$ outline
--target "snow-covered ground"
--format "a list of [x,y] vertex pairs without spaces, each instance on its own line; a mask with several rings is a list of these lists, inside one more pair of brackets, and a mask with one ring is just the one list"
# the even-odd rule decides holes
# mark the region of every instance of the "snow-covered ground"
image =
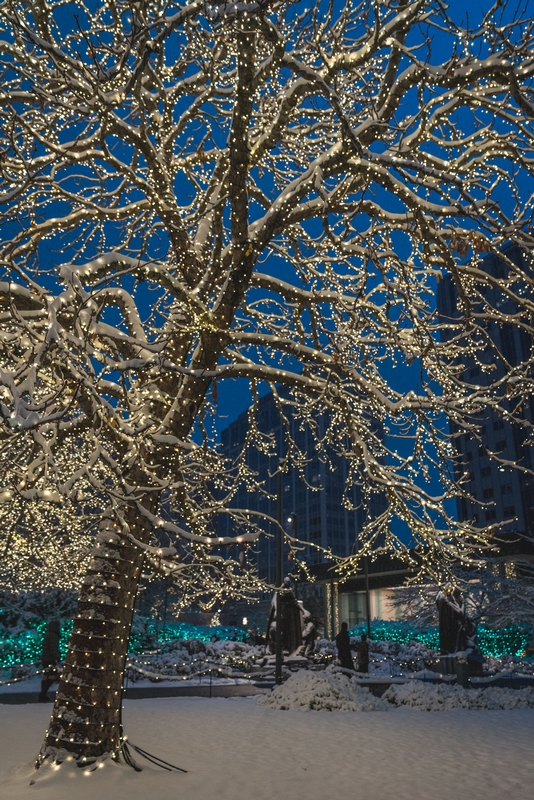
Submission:
[[[534,709],[502,711],[464,709],[434,713],[372,700],[365,695],[366,689],[350,686],[350,681],[339,674],[296,673],[280,690],[301,698],[313,691],[317,695],[323,678],[323,700],[334,687],[344,697],[351,691],[356,699],[352,711],[332,713],[296,710],[279,710],[253,698],[216,699],[194,698],[173,698],[125,701],[124,722],[130,740],[164,759],[188,770],[187,774],[165,772],[145,763],[142,774],[106,761],[102,767],[88,774],[68,763],[34,772],[31,762],[39,748],[51,707],[35,704],[0,707],[0,795],[3,800],[27,800],[34,796],[46,800],[94,800],[94,796],[119,800],[270,800],[274,797],[309,800],[340,796],[380,800],[448,800],[452,797],[468,797],[474,800],[530,799],[532,795],[531,752],[534,735]],[[437,688],[419,683],[418,698],[429,697]],[[513,694],[526,697],[531,690],[518,690]],[[373,712],[383,704],[389,713]],[[365,707],[369,713],[358,713],[357,706]],[[401,691],[415,691],[413,683]],[[445,693],[454,693],[450,687],[442,686]]]

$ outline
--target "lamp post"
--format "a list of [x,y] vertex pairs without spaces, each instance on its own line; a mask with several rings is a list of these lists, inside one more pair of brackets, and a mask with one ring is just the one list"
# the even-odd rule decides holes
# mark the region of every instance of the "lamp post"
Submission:
[[[297,535],[297,515],[294,511],[288,515],[286,522],[291,525],[292,536],[296,539]],[[297,574],[293,571],[293,577],[295,581],[295,596],[298,600],[297,582],[297,578],[298,578]]]
[[[365,584],[365,599],[366,611],[367,631],[368,641],[371,637],[371,617],[370,600],[369,577],[368,555],[364,555],[362,559],[364,568]],[[359,543],[355,541],[351,549],[351,554],[355,553]]]
[[368,561],[368,557],[366,554],[363,558],[364,563],[365,579],[365,587],[366,607],[367,627],[367,631],[368,639],[370,642],[371,636],[371,622],[370,599],[369,580]]
[[279,459],[277,475],[278,476],[277,487],[277,542],[276,575],[276,621],[275,654],[275,681],[278,686],[282,683],[282,652],[281,607],[282,569],[283,561],[283,540],[282,517],[282,475],[285,470],[286,463],[284,459]]

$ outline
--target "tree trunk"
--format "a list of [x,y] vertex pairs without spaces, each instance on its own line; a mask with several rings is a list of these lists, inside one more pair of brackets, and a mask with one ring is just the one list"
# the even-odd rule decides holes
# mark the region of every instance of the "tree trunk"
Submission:
[[[89,568],[82,587],[65,666],[56,697],[51,721],[36,764],[37,768],[48,757],[60,763],[70,754],[82,765],[106,754],[117,760],[122,744],[121,705],[123,679],[137,589],[145,552],[125,537],[115,519],[115,512],[110,509],[103,516]],[[199,398],[203,398],[212,379],[193,379],[182,390],[182,408],[188,409],[177,420],[173,433],[183,437],[190,430]],[[138,514],[136,505],[124,508],[128,526],[135,538],[145,544],[149,542],[151,534],[150,522]],[[140,467],[128,473],[128,482],[134,486],[149,486],[152,480]],[[155,511],[159,499],[157,490],[142,499],[143,505],[150,513]],[[210,351],[211,359],[208,368],[217,358],[220,349]]]
[[[144,555],[143,551],[125,538],[110,518],[105,516],[102,522],[93,553],[92,561],[82,587],[64,671],[59,685],[50,725],[37,762],[38,767],[47,756],[61,762],[68,755],[74,755],[80,764],[90,762],[106,753],[117,759],[121,745],[121,710],[122,686],[135,598]],[[141,526],[138,521],[134,531],[136,538],[147,541],[149,536],[148,526]]]

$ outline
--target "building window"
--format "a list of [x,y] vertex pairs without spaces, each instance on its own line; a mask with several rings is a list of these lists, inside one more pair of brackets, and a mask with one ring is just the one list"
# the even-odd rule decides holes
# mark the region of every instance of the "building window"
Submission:
[[484,477],[489,477],[491,474],[491,467],[487,466],[481,469],[481,476]]
[[504,516],[507,517],[514,517],[515,515],[515,505],[511,505],[509,506],[504,507]]
[[491,521],[496,519],[496,511],[493,509],[490,510],[485,512],[485,517],[486,521]]
[[490,487],[483,490],[483,499],[488,499],[493,497],[494,493],[493,489],[494,488]]
[[493,429],[496,430],[502,430],[504,427],[504,422],[501,418],[493,423]]
[[506,494],[512,493],[512,484],[508,483],[506,484],[501,485],[501,494],[505,495]]
[[496,449],[499,451],[505,450],[506,448],[506,440],[501,440],[497,442],[496,443]]

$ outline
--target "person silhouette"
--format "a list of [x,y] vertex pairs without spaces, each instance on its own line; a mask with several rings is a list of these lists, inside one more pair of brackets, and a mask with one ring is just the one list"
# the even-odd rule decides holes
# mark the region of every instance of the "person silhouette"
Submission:
[[341,630],[336,637],[336,646],[341,667],[347,669],[354,670],[354,665],[350,645],[350,637],[348,631],[348,626],[346,622],[342,622]]
[[368,673],[369,665],[369,644],[367,640],[367,635],[364,633],[362,633],[357,649],[358,655],[358,672]]

